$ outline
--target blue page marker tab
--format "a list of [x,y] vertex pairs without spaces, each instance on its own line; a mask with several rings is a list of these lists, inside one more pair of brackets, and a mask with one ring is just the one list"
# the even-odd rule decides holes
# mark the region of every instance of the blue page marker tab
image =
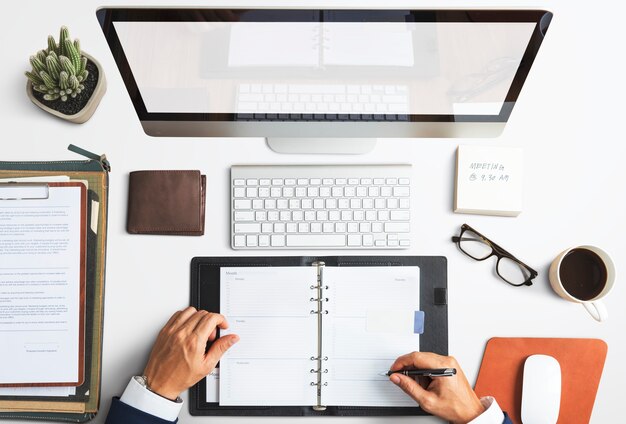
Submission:
[[423,311],[414,311],[414,319],[413,332],[416,334],[422,334],[424,331],[424,321],[425,315]]

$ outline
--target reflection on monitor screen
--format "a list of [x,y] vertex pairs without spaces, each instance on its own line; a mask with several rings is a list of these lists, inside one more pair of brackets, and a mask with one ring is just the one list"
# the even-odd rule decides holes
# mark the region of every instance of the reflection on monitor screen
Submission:
[[137,9],[101,9],[98,14],[142,123],[189,121],[209,123],[216,129],[230,122],[231,129],[222,135],[251,135],[251,130],[262,136],[332,136],[333,126],[337,137],[377,136],[386,130],[389,136],[420,136],[436,136],[425,123],[432,127],[462,123],[502,124],[506,122],[545,32],[550,13],[537,11],[476,11],[474,16],[462,11],[310,11],[230,10],[230,15],[211,10]]

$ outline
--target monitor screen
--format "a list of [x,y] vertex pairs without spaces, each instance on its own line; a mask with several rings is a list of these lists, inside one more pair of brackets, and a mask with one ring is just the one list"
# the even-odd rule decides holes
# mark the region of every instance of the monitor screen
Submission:
[[543,11],[447,10],[434,11],[386,10],[156,9],[100,9],[98,16],[139,116],[143,120],[257,121],[269,120],[340,121],[449,122],[506,122],[544,36],[551,14]]

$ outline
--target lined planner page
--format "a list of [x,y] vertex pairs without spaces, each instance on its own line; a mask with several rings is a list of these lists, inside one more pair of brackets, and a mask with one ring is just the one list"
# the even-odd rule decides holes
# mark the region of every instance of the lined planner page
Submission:
[[396,358],[403,354],[419,350],[419,334],[415,333],[414,311],[419,311],[419,267],[408,267],[391,266],[387,267],[351,267],[325,268],[323,278],[328,288],[323,295],[329,299],[325,306],[329,313],[323,317],[323,355],[329,357],[324,366],[328,371],[323,378],[328,383],[322,390],[322,404],[330,406],[417,406],[415,402],[384,376],[378,374],[387,371]]
[[241,406],[298,406],[313,405],[317,404],[316,387],[309,384],[314,379],[310,371],[316,365],[309,359],[317,354],[317,316],[309,312],[316,307],[310,300],[314,293],[309,286],[316,284],[316,267],[270,267],[264,268],[242,267],[238,268],[221,268],[220,307],[221,313],[227,317],[230,328],[221,332],[222,335],[234,333],[240,336],[240,341],[227,351],[220,361],[219,400],[220,405]]

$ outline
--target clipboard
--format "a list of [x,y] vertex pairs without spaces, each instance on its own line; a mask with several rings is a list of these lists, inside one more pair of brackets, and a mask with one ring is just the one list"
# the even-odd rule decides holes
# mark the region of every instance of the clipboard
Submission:
[[[327,266],[345,267],[356,266],[418,266],[420,270],[420,308],[425,312],[424,331],[420,338],[420,350],[433,352],[444,355],[448,355],[447,284],[447,261],[446,257],[424,256],[361,256],[301,257],[292,256],[288,257],[195,257],[191,263],[191,306],[216,312],[220,312],[220,268],[225,267],[246,267],[311,266],[316,262],[323,262]],[[195,416],[416,416],[428,414],[419,407],[380,407],[328,406],[321,411],[312,405],[300,406],[220,406],[218,402],[206,402],[206,377],[190,389],[189,412]]]
[[86,233],[87,227],[87,190],[84,183],[77,182],[26,183],[16,182],[0,183],[0,204],[7,202],[37,200],[49,200],[51,188],[76,188],[80,189],[79,212],[80,221],[79,232],[79,297],[78,320],[78,334],[79,338],[78,347],[78,359],[77,370],[78,380],[74,382],[57,382],[37,383],[33,382],[15,383],[0,383],[0,387],[69,387],[83,385],[85,378],[85,317],[86,267],[87,237]]

